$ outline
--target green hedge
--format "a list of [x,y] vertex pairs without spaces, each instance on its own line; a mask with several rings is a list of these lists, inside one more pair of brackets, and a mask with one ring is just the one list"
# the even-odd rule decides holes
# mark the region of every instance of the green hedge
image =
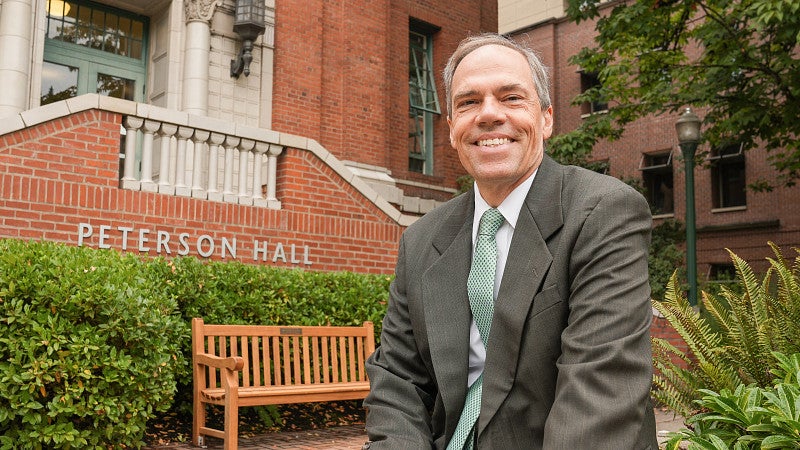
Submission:
[[202,317],[209,323],[333,325],[359,325],[366,320],[374,321],[379,336],[391,276],[345,273],[318,273],[249,265],[236,262],[202,262],[194,258],[154,259],[59,244],[0,239],[0,448],[111,448],[140,447],[147,420],[168,409],[177,397],[179,402],[192,402],[186,391],[191,385],[190,318]]

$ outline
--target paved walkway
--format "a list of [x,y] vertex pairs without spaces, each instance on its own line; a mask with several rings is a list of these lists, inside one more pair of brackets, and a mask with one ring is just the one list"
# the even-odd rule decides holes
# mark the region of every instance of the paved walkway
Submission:
[[[271,433],[248,438],[239,438],[239,448],[253,450],[279,449],[284,450],[334,450],[359,449],[367,439],[363,424],[306,431]],[[667,433],[683,428],[683,419],[679,416],[674,416],[671,412],[655,408],[655,415],[659,442],[664,442]],[[144,447],[145,450],[180,450],[197,448],[189,444],[169,444],[171,445]],[[219,449],[223,448],[221,439],[207,438],[207,449]]]

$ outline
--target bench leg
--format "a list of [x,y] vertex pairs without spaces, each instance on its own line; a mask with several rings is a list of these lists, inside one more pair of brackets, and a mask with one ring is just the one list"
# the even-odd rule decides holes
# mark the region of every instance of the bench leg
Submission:
[[204,441],[203,436],[200,435],[200,429],[206,425],[206,408],[204,404],[197,399],[195,399],[193,409],[193,424],[192,429],[193,439],[192,441],[195,446],[204,446]]
[[224,441],[224,450],[238,450],[238,398],[233,398],[229,400],[227,398],[224,413],[224,432],[225,436]]

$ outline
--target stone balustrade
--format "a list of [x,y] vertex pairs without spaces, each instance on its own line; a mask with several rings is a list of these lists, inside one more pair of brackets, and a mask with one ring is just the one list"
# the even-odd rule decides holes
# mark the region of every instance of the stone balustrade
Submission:
[[[276,197],[277,158],[284,151],[282,146],[266,139],[243,135],[213,120],[206,120],[205,127],[185,125],[176,122],[132,115],[123,117],[124,167],[121,188],[249,205],[280,209],[281,203]],[[250,129],[250,135],[268,130]]]

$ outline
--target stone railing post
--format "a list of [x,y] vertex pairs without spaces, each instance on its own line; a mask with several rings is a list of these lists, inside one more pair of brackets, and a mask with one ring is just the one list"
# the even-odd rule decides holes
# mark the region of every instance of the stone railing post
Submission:
[[125,118],[124,125],[126,131],[125,136],[125,158],[122,182],[122,188],[134,190],[139,190],[140,184],[135,175],[136,167],[136,150],[137,140],[136,136],[137,132],[142,126],[145,120],[141,118],[129,116]]
[[176,157],[175,148],[172,144],[172,138],[178,130],[178,126],[173,124],[162,123],[159,134],[161,140],[160,145],[160,154],[159,173],[158,192],[163,194],[174,195],[175,191],[174,186],[170,178],[171,172],[170,170],[171,162]]
[[228,202],[237,202],[237,198],[233,191],[233,175],[234,149],[240,144],[240,138],[233,136],[227,136],[223,145],[225,149],[224,176],[223,183],[223,201]]
[[252,205],[252,197],[248,196],[247,187],[247,182],[249,162],[249,158],[248,157],[250,152],[254,147],[256,141],[249,139],[241,139],[239,146],[239,163],[238,186],[238,203],[243,204]]
[[192,197],[207,199],[207,194],[202,184],[202,177],[203,173],[202,168],[204,152],[206,147],[206,143],[210,136],[210,132],[203,130],[195,130],[193,139],[194,145],[194,154],[192,172]]
[[153,161],[153,150],[154,134],[161,126],[160,122],[145,119],[143,129],[142,159],[141,166],[141,190],[151,192],[157,192],[158,188],[154,182],[152,177]]
[[253,152],[254,154],[253,172],[252,193],[252,197],[254,204],[258,205],[260,201],[264,201],[264,196],[262,192],[262,185],[263,155],[269,149],[269,144],[264,142],[256,142]]
[[276,196],[277,159],[277,158],[282,152],[284,148],[282,146],[274,144],[269,144],[269,149],[267,155],[267,181],[266,179],[267,189],[266,198],[270,203],[272,205],[277,204],[278,209],[280,204]]
[[187,196],[191,196],[191,191],[185,183],[186,159],[186,154],[187,140],[194,134],[194,129],[187,127],[180,126],[178,129],[177,138],[178,139],[175,176],[175,191],[176,195]]
[[211,132],[209,140],[208,167],[208,181],[207,185],[208,199],[216,201],[222,201],[222,195],[218,190],[218,173],[219,151],[219,147],[225,140],[225,135],[220,133],[215,133]]

